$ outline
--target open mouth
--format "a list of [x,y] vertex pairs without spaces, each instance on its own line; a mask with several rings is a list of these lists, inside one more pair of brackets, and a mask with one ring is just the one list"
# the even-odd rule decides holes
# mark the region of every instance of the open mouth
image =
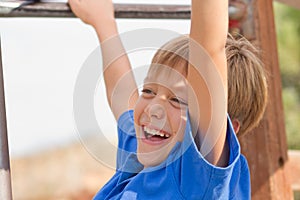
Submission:
[[171,134],[163,132],[164,131],[160,131],[147,127],[144,126],[143,129],[144,135],[145,133],[145,138],[148,140],[155,141],[159,141],[167,139],[171,137]]

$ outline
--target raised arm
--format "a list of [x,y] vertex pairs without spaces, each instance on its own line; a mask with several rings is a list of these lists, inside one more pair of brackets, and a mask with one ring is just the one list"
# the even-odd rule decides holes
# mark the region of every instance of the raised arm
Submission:
[[190,35],[191,40],[190,45],[190,63],[188,73],[188,80],[191,87],[189,91],[189,110],[193,129],[199,133],[196,137],[197,145],[200,151],[210,163],[220,166],[226,166],[228,162],[228,146],[226,143],[226,130],[227,126],[226,122],[227,104],[227,69],[225,49],[228,27],[228,0],[192,0],[191,30]]
[[105,81],[107,98],[111,109],[116,119],[125,111],[133,108],[138,97],[137,87],[131,70],[131,66],[126,53],[120,40],[114,15],[114,8],[111,0],[69,0],[70,7],[76,16],[86,23],[92,25],[96,32],[101,46],[103,61],[103,65],[104,79]]

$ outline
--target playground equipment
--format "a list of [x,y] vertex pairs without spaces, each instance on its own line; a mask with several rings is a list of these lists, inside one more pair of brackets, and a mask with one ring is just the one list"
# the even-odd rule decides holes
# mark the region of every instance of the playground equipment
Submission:
[[[260,125],[250,133],[241,139],[241,144],[243,153],[248,159],[251,174],[252,196],[254,200],[259,199],[271,200],[278,199],[292,199],[292,193],[289,181],[286,176],[286,163],[288,159],[283,109],[281,94],[281,81],[278,60],[272,0],[232,0],[230,3],[229,13],[230,19],[230,30],[233,34],[237,33],[242,34],[250,40],[259,46],[263,53],[262,58],[266,69],[269,73],[269,102],[263,119]],[[0,17],[75,17],[66,3],[44,3],[32,1],[10,0],[2,0],[0,3]],[[135,5],[115,4],[115,16],[118,18],[139,18],[190,19],[190,7],[178,5]],[[12,199],[9,165],[9,158],[7,138],[6,119],[3,82],[2,66],[1,59],[1,49],[0,52],[0,150],[0,200]],[[296,1],[290,0],[279,0],[295,7],[300,7]]]

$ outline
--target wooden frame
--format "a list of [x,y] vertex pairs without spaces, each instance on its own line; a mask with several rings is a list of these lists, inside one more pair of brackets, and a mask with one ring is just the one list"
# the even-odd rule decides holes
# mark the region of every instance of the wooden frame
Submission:
[[241,139],[242,150],[248,160],[251,174],[252,196],[252,200],[269,199],[292,199],[293,197],[289,181],[285,173],[287,160],[288,160],[283,107],[281,91],[281,80],[278,60],[274,19],[273,6],[273,0],[257,0],[252,2],[254,8],[253,15],[255,20],[256,39],[254,42],[261,48],[262,58],[269,76],[268,84],[269,88],[269,102],[263,119],[258,128]]

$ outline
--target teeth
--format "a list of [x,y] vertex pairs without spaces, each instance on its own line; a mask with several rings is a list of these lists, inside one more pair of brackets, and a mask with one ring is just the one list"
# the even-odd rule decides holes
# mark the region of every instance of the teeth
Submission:
[[144,127],[144,131],[148,134],[152,135],[153,136],[157,135],[161,137],[169,138],[170,136],[170,134],[165,134],[153,129],[147,128],[149,127]]

